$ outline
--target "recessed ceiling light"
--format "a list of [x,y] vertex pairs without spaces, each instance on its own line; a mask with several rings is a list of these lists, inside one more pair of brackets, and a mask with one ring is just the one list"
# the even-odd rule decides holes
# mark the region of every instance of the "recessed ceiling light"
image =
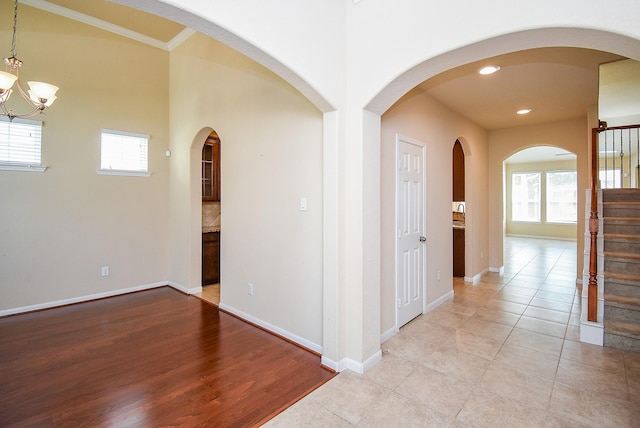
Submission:
[[529,113],[533,110],[531,109],[520,109],[522,110],[518,110],[517,113],[519,115],[524,115]]
[[496,65],[489,65],[491,66],[486,66],[478,70],[478,73],[482,75],[487,75],[492,74],[500,70],[500,66]]

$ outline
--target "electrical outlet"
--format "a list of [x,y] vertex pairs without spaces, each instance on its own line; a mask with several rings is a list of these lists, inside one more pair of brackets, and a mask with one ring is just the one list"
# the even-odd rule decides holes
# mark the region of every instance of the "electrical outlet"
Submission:
[[436,275],[437,279],[437,281],[440,281],[441,279],[441,271],[437,271]]
[[107,266],[103,266],[101,270],[101,273],[103,277],[105,276],[109,276],[110,274],[110,268]]
[[254,288],[253,290],[253,285],[252,283],[248,283],[247,286],[247,291],[248,295],[253,296]]

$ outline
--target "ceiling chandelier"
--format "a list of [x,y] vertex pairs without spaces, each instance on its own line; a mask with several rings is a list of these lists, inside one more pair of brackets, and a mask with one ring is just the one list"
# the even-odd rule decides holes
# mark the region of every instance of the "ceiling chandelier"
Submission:
[[[10,57],[4,58],[5,66],[5,71],[0,71],[0,116],[7,116],[11,121],[15,118],[28,118],[43,113],[45,109],[52,105],[56,98],[55,94],[59,88],[53,85],[41,82],[32,81],[28,81],[29,90],[25,91],[22,86],[19,74],[19,70],[23,62],[16,57],[16,36],[18,13],[18,0],[15,0],[13,28],[13,34]],[[19,92],[31,110],[21,114],[16,113],[6,104],[13,92],[14,82]]]

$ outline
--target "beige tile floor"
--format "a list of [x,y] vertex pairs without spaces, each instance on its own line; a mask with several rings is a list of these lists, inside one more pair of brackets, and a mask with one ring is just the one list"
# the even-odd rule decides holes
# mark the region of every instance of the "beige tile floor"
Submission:
[[490,273],[475,285],[454,280],[455,297],[428,314],[420,316],[402,328],[398,334],[383,344],[383,360],[364,375],[345,371],[267,423],[267,427],[629,427],[640,427],[640,354],[579,343],[579,294],[576,288],[576,251],[574,242],[537,239],[507,238],[505,242],[505,274]]

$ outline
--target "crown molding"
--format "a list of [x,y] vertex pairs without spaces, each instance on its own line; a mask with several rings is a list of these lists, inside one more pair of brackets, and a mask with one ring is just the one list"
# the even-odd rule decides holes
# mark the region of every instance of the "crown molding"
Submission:
[[196,32],[192,29],[186,28],[167,43],[163,42],[159,40],[114,24],[99,19],[67,8],[53,4],[43,0],[21,0],[20,3],[33,7],[89,25],[148,45],[166,51],[170,51],[179,45]]

